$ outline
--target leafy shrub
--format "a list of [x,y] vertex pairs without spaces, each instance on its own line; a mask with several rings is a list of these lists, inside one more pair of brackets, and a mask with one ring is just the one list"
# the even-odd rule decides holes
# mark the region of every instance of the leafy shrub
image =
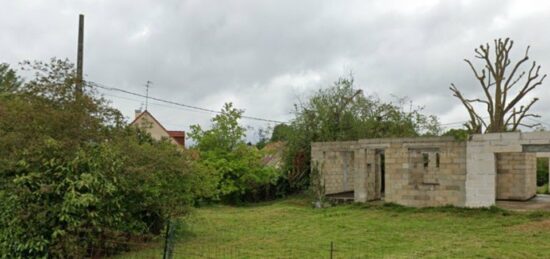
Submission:
[[414,107],[404,99],[399,99],[397,103],[383,102],[375,96],[367,96],[359,89],[354,86],[354,80],[352,76],[345,78],[340,78],[331,87],[318,90],[305,101],[295,105],[294,118],[288,126],[276,126],[272,138],[286,140],[285,161],[285,166],[284,170],[287,181],[287,187],[289,192],[305,190],[310,183],[311,159],[311,142],[356,140],[361,138],[410,137],[424,135],[438,135],[440,131],[439,124],[435,116],[430,116],[422,114],[422,107]]
[[537,186],[543,186],[543,185],[548,183],[549,181],[549,173],[548,171],[549,167],[549,163],[548,158],[537,158]]
[[109,107],[104,100],[89,91],[80,96],[74,94],[72,76],[75,70],[65,61],[53,60],[49,64],[35,63],[30,67],[36,71],[37,78],[21,85],[11,92],[0,95],[0,190],[0,258],[79,258],[92,255],[91,251],[103,250],[101,256],[117,251],[117,241],[126,241],[135,239],[146,240],[158,235],[168,219],[186,214],[198,197],[209,197],[215,186],[208,170],[202,165],[195,162],[190,154],[165,141],[155,141],[146,133],[124,125],[119,112]]
[[468,130],[464,129],[450,129],[443,134],[443,136],[451,136],[455,138],[453,139],[460,141],[464,141],[468,140],[470,134],[469,134]]
[[217,182],[216,195],[214,198],[229,202],[236,203],[244,201],[257,201],[261,191],[275,185],[280,178],[280,171],[276,169],[262,164],[262,153],[254,147],[246,145],[244,141],[245,131],[244,127],[240,126],[238,123],[243,111],[234,108],[230,102],[224,105],[220,114],[215,116],[212,120],[212,126],[209,130],[204,130],[198,125],[191,126],[192,130],[189,136],[196,141],[195,149],[200,153],[200,163],[213,171],[216,176]]

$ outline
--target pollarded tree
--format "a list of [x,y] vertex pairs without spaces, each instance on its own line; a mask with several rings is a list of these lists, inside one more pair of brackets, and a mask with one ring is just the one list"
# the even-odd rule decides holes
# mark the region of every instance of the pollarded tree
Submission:
[[[525,105],[521,105],[517,107],[525,96],[543,82],[546,76],[540,74],[540,66],[533,61],[529,70],[522,70],[522,66],[529,60],[529,46],[528,46],[522,59],[513,64],[509,55],[513,46],[514,42],[508,38],[494,40],[494,52],[492,51],[489,42],[475,49],[475,57],[481,60],[485,66],[480,70],[476,69],[470,60],[464,59],[472,70],[483,91],[484,97],[469,99],[465,97],[452,83],[450,89],[455,97],[459,99],[468,111],[470,120],[466,125],[469,130],[474,133],[482,133],[483,127],[486,133],[495,132],[516,131],[519,126],[532,127],[540,125],[525,123],[524,119],[531,117],[541,117],[528,111],[540,99],[534,98]],[[486,106],[488,117],[482,117],[480,111],[477,111],[474,106],[475,103],[480,103]]]

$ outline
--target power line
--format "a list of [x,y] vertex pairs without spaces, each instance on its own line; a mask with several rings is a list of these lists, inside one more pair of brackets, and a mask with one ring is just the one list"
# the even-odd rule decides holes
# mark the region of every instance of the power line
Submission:
[[[457,124],[461,124],[469,122],[471,120],[465,120],[461,121],[458,121],[446,123],[441,123],[440,126],[443,126]],[[485,117],[481,117],[481,119],[488,119],[489,117],[487,116]]]
[[[222,112],[210,109],[200,107],[186,104],[172,101],[154,97],[149,96],[133,92],[125,90],[120,88],[107,86],[103,84],[98,83],[91,81],[86,81],[87,86],[95,87],[110,91],[116,91],[144,98],[153,100],[170,104],[191,109],[203,111],[211,113],[221,114]],[[286,123],[288,122],[279,121],[250,116],[244,116],[244,115],[240,118],[246,119],[260,121],[275,123]]]
[[468,122],[467,120],[465,121],[460,121],[445,123],[441,123],[440,126],[452,125],[457,124],[462,124]]
[[[545,122],[545,121],[534,119],[535,118],[526,117],[526,119],[527,119],[540,124],[543,125],[550,127],[550,123]],[[445,123],[440,124],[440,126],[452,125],[454,124],[465,123],[469,121],[467,120],[465,121],[459,121],[455,122]],[[483,118],[485,119],[489,118],[487,117]]]
[[[190,111],[200,111],[210,113],[221,114],[222,112],[215,110],[200,107],[167,100],[155,97],[148,96],[148,93],[144,95],[137,93],[114,87],[106,86],[106,85],[91,81],[86,81],[85,83],[90,86],[99,88],[110,91],[116,91],[139,97],[146,98],[146,102],[149,99],[181,107],[188,108],[181,110]],[[268,122],[277,123],[289,123],[287,122],[279,121],[250,116],[240,116],[244,119],[247,119]],[[446,123],[441,123],[440,126],[446,126],[450,125],[467,123],[470,120],[464,120],[462,121],[458,121]],[[129,100],[137,101],[139,100],[122,97],[121,96],[109,95],[111,96]],[[540,121],[529,118],[534,121],[550,126],[550,124]],[[146,86],[147,87],[150,83],[149,80]],[[487,119],[488,117],[483,118]]]
[[[168,108],[181,110],[191,112],[207,114],[211,114],[208,112],[196,110],[191,109],[183,107],[177,107],[172,105],[164,104],[163,104],[159,102],[153,102],[149,104],[152,105],[156,105],[154,106],[164,107]],[[134,102],[143,104],[144,103],[140,100],[132,98],[120,96],[119,95],[109,94],[101,92],[100,91],[101,95],[117,98],[125,100],[134,101]]]
[[541,120],[539,120],[529,117],[525,117],[528,119],[534,122],[536,122],[540,124],[543,124],[547,126],[550,126],[550,124]]

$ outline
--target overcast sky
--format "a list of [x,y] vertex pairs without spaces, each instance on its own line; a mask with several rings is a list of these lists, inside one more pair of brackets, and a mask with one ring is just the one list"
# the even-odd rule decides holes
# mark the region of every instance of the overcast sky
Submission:
[[[368,94],[376,94],[384,100],[393,100],[393,95],[410,98],[415,104],[425,106],[425,113],[437,115],[443,124],[466,120],[466,111],[447,89],[452,81],[469,97],[480,90],[463,58],[473,58],[474,48],[497,37],[510,37],[515,40],[514,53],[522,56],[527,45],[531,45],[530,57],[542,65],[542,72],[550,72],[550,1],[438,1],[434,0],[372,1],[284,1],[209,1],[205,0],[183,1],[148,1],[142,0],[88,1],[20,1],[2,0],[0,12],[0,62],[6,62],[15,67],[21,60],[45,60],[55,56],[75,60],[78,14],[85,14],[84,72],[87,80],[144,94],[146,80],[152,81],[151,96],[217,110],[227,101],[246,111],[245,115],[285,121],[291,119],[292,103],[321,87],[327,87],[340,76],[353,71],[357,85]],[[179,109],[152,101],[148,108],[169,130],[188,130],[191,124],[207,125],[212,115]],[[145,100],[115,92],[104,92],[129,120]],[[542,99],[534,108],[550,124],[550,100],[549,81],[533,93]],[[267,123],[244,120],[244,124],[257,128],[266,127]]]

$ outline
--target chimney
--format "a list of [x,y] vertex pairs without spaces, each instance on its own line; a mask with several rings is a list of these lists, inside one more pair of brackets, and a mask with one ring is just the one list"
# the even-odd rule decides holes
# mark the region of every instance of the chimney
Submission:
[[135,118],[136,118],[143,112],[139,109],[135,110]]

